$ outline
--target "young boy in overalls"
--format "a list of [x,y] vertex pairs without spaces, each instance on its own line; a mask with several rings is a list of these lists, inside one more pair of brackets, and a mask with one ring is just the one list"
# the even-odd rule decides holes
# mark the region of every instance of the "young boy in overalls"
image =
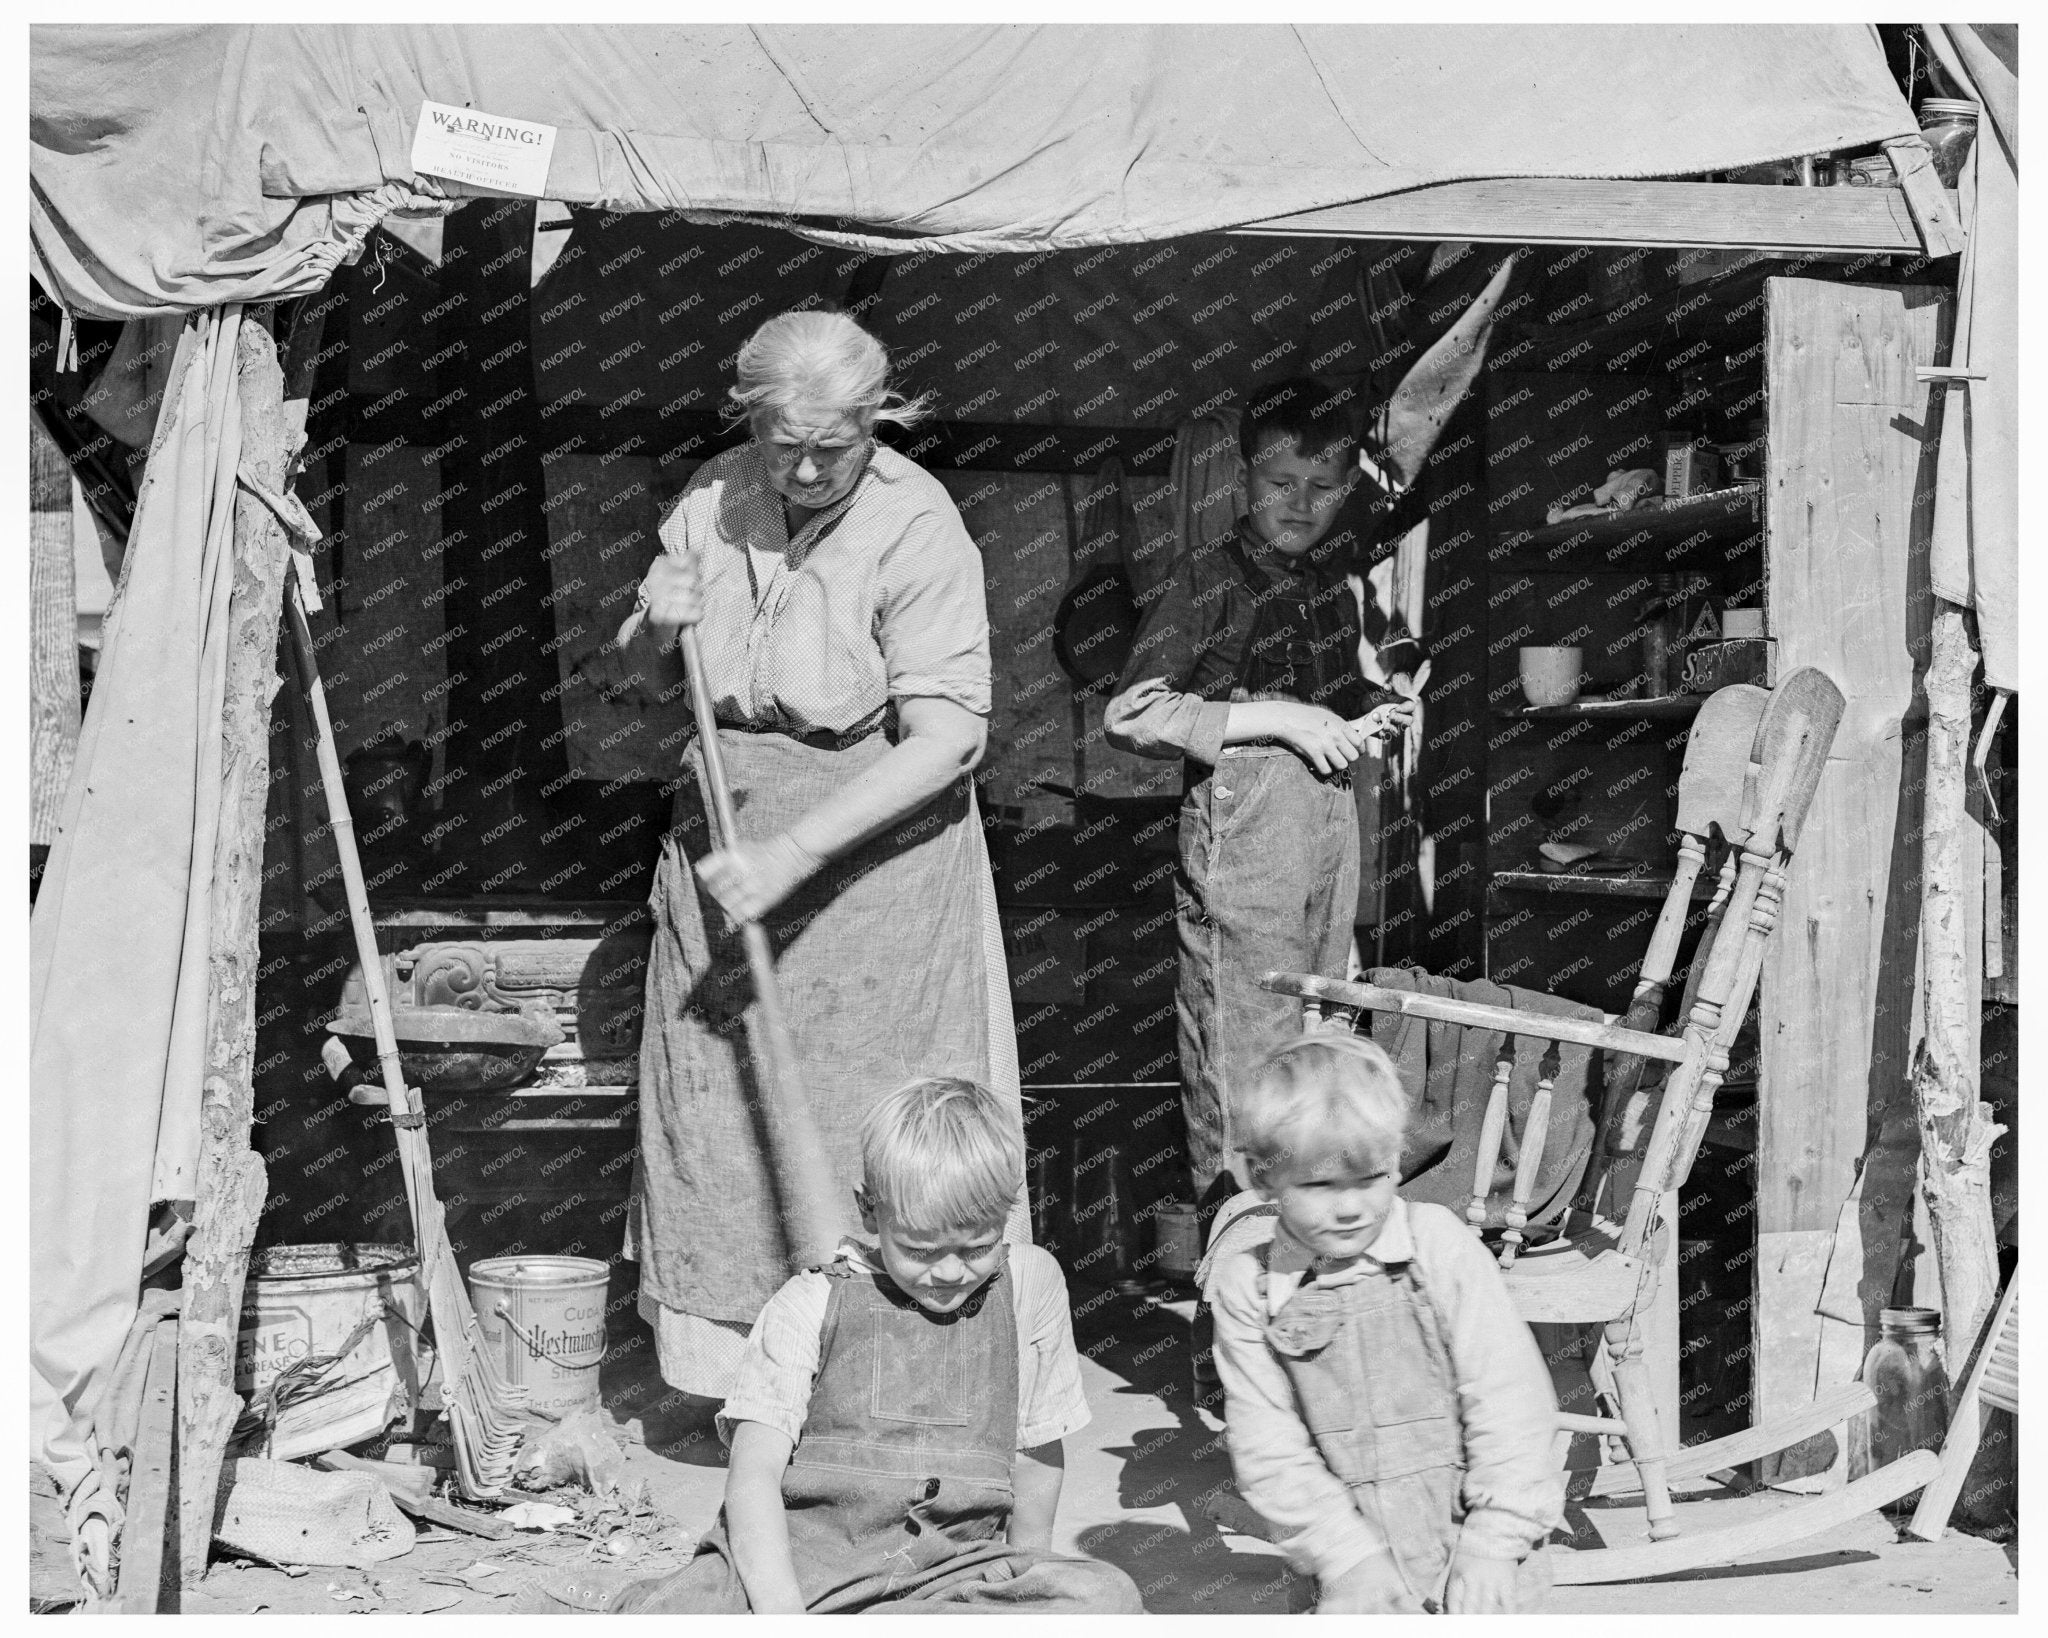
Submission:
[[1528,1611],[1550,1584],[1544,1541],[1561,1517],[1565,1479],[1553,1452],[1557,1410],[1548,1372],[1489,1252],[1455,1215],[1440,1205],[1404,1202],[1395,1185],[1409,1102],[1389,1057],[1365,1038],[1335,1032],[1306,1035],[1269,1054],[1233,1099],[1234,1130],[1258,1194],[1278,1208],[1271,1241],[1222,1254],[1209,1279],[1229,1444],[1239,1489],[1297,1570],[1316,1578],[1318,1613]]
[[761,1312],[718,1424],[731,1447],[724,1510],[689,1564],[674,1575],[628,1585],[608,1604],[618,1613],[939,1611],[1141,1613],[1137,1587],[1115,1566],[1049,1550],[1063,1474],[1062,1440],[1088,1422],[1062,1272],[1045,1249],[1003,1243],[1005,1216],[1022,1182],[1023,1157],[1013,1121],[991,1092],[969,1081],[933,1078],[909,1084],[875,1106],[863,1130],[862,1218],[873,1239],[844,1241],[834,1262],[788,1280]]

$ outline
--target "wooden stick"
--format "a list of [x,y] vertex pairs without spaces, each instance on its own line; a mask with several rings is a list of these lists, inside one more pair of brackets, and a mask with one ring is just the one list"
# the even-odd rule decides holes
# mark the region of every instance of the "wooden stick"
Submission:
[[[839,1237],[835,1184],[798,1070],[800,1061],[781,1004],[767,932],[756,920],[739,923],[755,992],[751,1034],[761,1095],[760,1106],[770,1172],[774,1180],[791,1264],[798,1269],[832,1255]],[[680,637],[716,833],[713,845],[724,850],[737,845],[739,835],[722,758],[716,718],[696,627],[684,626]]]

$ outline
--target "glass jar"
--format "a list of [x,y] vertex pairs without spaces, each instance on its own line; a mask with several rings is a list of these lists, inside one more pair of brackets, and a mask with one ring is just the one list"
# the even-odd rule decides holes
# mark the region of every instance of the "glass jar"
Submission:
[[1881,1311],[1879,1339],[1866,1356],[1860,1379],[1872,1390],[1876,1403],[1860,1422],[1861,1436],[1852,1450],[1851,1478],[1879,1469],[1917,1449],[1940,1450],[1950,1417],[1949,1390],[1940,1344],[1940,1315],[1927,1308],[1900,1308]]
[[1976,137],[1978,114],[1977,105],[1969,99],[1923,98],[1918,114],[1922,135],[1932,152],[1933,168],[1945,187],[1957,186],[1965,159]]

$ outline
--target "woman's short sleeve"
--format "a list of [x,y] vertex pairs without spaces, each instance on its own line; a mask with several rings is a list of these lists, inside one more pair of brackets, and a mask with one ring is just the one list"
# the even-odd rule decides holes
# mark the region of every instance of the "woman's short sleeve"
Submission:
[[875,635],[885,663],[891,698],[938,697],[953,700],[977,715],[987,716],[991,709],[991,668],[985,586],[981,556],[951,504],[940,495],[936,504],[921,508],[883,558],[879,572]]

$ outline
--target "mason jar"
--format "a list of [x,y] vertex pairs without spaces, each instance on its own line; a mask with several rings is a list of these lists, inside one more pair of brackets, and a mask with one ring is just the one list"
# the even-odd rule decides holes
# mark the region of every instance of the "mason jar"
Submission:
[[1939,1312],[1925,1308],[1896,1308],[1880,1312],[1880,1337],[1867,1354],[1860,1376],[1877,1401],[1860,1422],[1861,1436],[1852,1448],[1851,1478],[1879,1469],[1918,1449],[1940,1451],[1950,1418],[1949,1387],[1942,1356]]

